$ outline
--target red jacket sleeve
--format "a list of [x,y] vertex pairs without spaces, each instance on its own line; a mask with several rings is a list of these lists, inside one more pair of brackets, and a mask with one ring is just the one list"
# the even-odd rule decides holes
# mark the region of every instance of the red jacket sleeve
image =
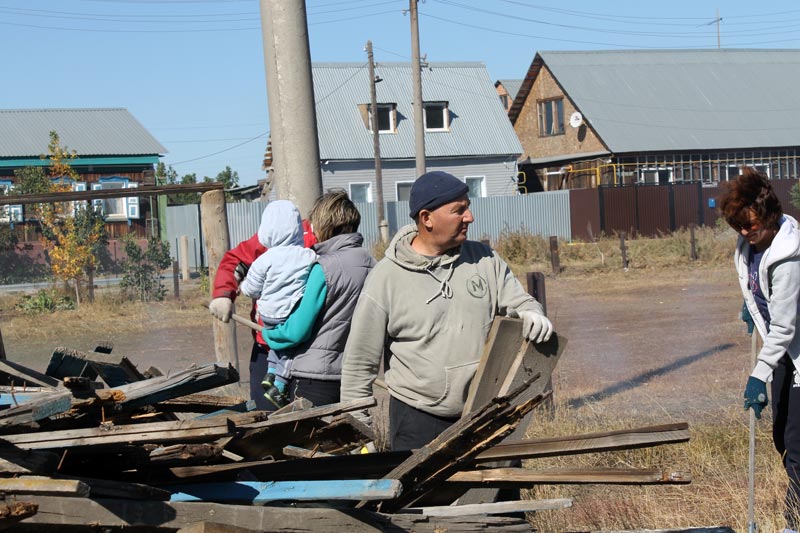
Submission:
[[234,271],[236,267],[240,262],[249,267],[255,260],[258,257],[266,251],[266,248],[260,244],[257,233],[250,238],[242,242],[234,248],[226,252],[220,262],[214,281],[213,298],[222,297],[226,297],[235,300],[237,294],[238,286],[234,276]]
[[307,219],[303,219],[302,223],[304,232],[304,245],[306,248],[310,248],[318,242],[314,234],[310,223]]

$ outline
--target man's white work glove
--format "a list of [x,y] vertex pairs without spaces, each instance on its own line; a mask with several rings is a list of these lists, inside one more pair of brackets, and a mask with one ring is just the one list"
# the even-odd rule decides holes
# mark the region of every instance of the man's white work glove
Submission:
[[538,343],[544,342],[550,339],[553,331],[553,326],[550,320],[542,314],[534,311],[521,311],[519,312],[514,309],[507,310],[507,316],[514,318],[521,318],[523,321],[523,336],[527,339],[533,342]]
[[209,309],[212,315],[212,316],[225,323],[229,322],[231,318],[233,310],[233,303],[231,299],[226,297],[217,297],[212,300],[209,305]]

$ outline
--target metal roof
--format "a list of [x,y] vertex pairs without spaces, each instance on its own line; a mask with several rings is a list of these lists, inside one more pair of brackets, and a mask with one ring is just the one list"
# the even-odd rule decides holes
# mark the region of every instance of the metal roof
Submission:
[[59,135],[61,146],[76,152],[79,156],[106,155],[145,155],[164,154],[167,150],[124,108],[108,108],[106,109],[16,109],[0,110],[0,157],[37,157],[48,152],[49,136],[50,131],[56,131]]
[[[461,63],[431,63],[422,70],[423,100],[427,102],[447,101],[450,114],[450,130],[446,132],[425,132],[426,157],[480,156],[489,155],[521,155],[522,147],[497,95],[495,88],[483,63],[465,62]],[[366,63],[314,63],[313,73],[321,159],[357,160],[373,158],[372,134],[365,124],[358,106],[370,102],[370,82]],[[396,103],[398,121],[396,133],[384,133],[380,135],[381,157],[387,159],[413,159],[415,155],[411,71],[410,63],[378,63],[374,71],[382,79],[376,86],[378,103]]]
[[[529,73],[534,71],[537,60],[542,61],[607,147],[615,153],[634,152],[779,147],[800,145],[800,103],[797,92],[800,82],[800,49],[715,49],[711,50],[558,51],[538,53]],[[533,80],[529,74],[521,90],[530,90]]]
[[511,100],[515,99],[524,80],[520,79],[503,79],[497,81],[502,84],[509,96],[510,96]]

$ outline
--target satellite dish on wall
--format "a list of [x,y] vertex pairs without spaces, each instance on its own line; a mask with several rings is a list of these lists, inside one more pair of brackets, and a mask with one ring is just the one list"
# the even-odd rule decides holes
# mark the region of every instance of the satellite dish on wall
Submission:
[[572,128],[576,128],[580,127],[583,123],[583,118],[581,113],[577,111],[573,113],[572,113],[569,120],[569,123]]

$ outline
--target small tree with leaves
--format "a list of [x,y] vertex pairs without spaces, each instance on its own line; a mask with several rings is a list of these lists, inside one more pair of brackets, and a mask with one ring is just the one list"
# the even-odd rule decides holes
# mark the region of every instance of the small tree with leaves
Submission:
[[[71,202],[63,202],[56,204],[40,204],[34,207],[33,212],[38,219],[42,229],[43,243],[50,256],[51,268],[54,276],[68,283],[73,281],[76,297],[76,301],[80,304],[80,284],[87,270],[95,267],[98,249],[107,244],[103,215],[85,207],[73,208]],[[56,131],[51,131],[48,152],[49,165],[48,172],[50,178],[65,178],[76,182],[80,177],[70,164],[70,160],[75,159],[77,154],[60,145],[60,140]],[[21,190],[32,189],[37,191],[44,184],[40,174],[31,170],[27,174],[29,180]],[[49,192],[60,192],[71,190],[70,183],[57,183],[48,178]]]
[[171,262],[168,243],[161,241],[155,237],[150,238],[145,249],[141,248],[133,236],[129,234],[123,240],[127,258],[122,264],[123,277],[120,283],[123,292],[126,296],[138,299],[143,302],[163,300],[166,294],[166,290],[161,278],[161,271],[170,266]]

